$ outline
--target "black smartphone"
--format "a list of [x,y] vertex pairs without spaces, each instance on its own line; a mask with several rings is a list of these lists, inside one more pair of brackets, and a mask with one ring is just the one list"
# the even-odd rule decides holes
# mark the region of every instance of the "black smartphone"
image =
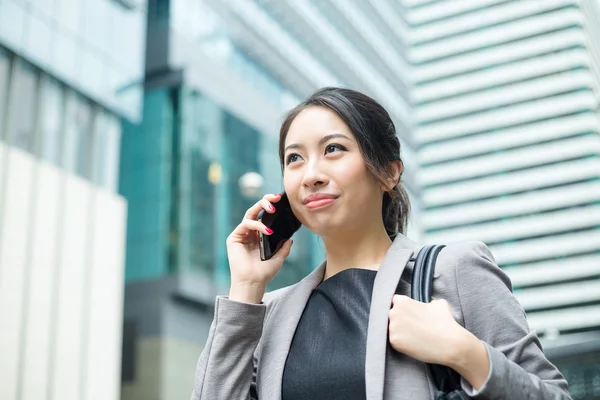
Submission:
[[258,220],[274,231],[271,235],[266,235],[259,231],[259,244],[261,260],[265,261],[271,258],[281,247],[301,226],[300,222],[293,213],[287,195],[282,192],[281,198],[274,206],[276,210],[274,213],[268,213],[262,209],[258,216]]

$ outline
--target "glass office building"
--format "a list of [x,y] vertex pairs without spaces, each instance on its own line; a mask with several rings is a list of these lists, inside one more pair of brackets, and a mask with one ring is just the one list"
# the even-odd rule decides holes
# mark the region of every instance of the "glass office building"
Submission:
[[[245,211],[267,192],[278,192],[282,190],[276,138],[272,134],[261,131],[199,90],[182,81],[174,87],[147,90],[144,100],[143,123],[138,126],[127,124],[123,137],[120,190],[130,204],[128,224],[127,282],[147,281],[175,274],[191,274],[202,276],[212,282],[215,292],[228,287],[229,271],[225,247],[226,237],[242,219]],[[297,246],[282,273],[272,285],[279,286],[295,282],[307,273],[318,259],[309,249],[310,235],[303,229],[298,235]],[[239,179],[251,171],[263,176],[264,184],[257,193],[245,194]]]
[[[128,201],[125,308],[122,399],[139,399],[186,398],[191,394],[195,364],[204,344],[212,317],[215,295],[228,293],[229,271],[225,243],[227,236],[238,225],[247,209],[266,193],[280,193],[282,185],[277,145],[280,120],[286,110],[299,101],[298,95],[257,62],[231,40],[222,20],[202,2],[161,1],[149,2],[145,87],[141,123],[124,123],[121,153],[119,191]],[[294,237],[294,247],[281,272],[268,287],[273,289],[297,282],[323,260],[324,249],[316,237],[303,228]],[[259,187],[245,186],[243,178],[258,178]]]
[[128,2],[109,0],[0,0],[0,316],[0,374],[0,398],[9,400],[30,399],[118,399],[120,392],[119,372],[121,357],[123,276],[124,272],[126,203],[117,192],[122,119],[135,122],[140,118],[146,19],[145,1]]

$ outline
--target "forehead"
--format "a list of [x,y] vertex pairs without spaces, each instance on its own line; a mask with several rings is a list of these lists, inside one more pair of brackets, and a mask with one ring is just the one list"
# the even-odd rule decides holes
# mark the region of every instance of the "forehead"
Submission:
[[292,122],[285,140],[286,144],[303,142],[305,141],[318,140],[322,137],[334,133],[343,133],[353,139],[352,132],[338,114],[328,108],[322,107],[310,107],[301,111]]

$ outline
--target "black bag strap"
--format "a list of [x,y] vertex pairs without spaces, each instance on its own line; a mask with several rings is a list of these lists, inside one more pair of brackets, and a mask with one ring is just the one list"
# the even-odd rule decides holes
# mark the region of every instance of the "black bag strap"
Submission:
[[[411,282],[411,298],[418,301],[426,303],[431,302],[433,291],[433,279],[437,257],[439,253],[446,245],[427,245],[422,248],[417,255],[414,264]],[[460,375],[450,368],[445,366],[434,364],[427,364],[437,390],[436,399],[464,399],[460,383]]]

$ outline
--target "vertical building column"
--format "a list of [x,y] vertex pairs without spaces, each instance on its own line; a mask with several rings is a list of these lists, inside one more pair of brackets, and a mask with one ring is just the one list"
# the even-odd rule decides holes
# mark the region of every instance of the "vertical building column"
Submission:
[[0,398],[4,400],[16,400],[18,395],[19,372],[21,368],[21,351],[23,342],[24,300],[24,290],[28,277],[26,273],[28,266],[31,249],[29,244],[33,191],[34,161],[25,153],[17,149],[9,149],[4,155],[5,174],[4,191],[4,206],[0,228],[0,377]]
[[84,326],[82,322],[89,311],[85,309],[87,295],[86,290],[87,276],[89,269],[89,263],[88,253],[90,245],[89,237],[90,233],[90,205],[92,192],[89,184],[75,176],[67,176],[65,185],[64,212],[62,238],[60,246],[60,260],[56,296],[57,306],[54,321],[53,353],[51,369],[51,400],[81,400],[81,387],[83,380],[83,372]]
[[23,357],[20,384],[21,400],[36,400],[47,399],[49,384],[51,347],[52,343],[51,329],[56,306],[55,295],[58,266],[58,249],[60,245],[60,223],[62,208],[61,204],[63,183],[64,179],[57,168],[45,163],[40,163],[37,167],[37,187],[32,209],[34,217],[30,247],[31,263],[28,281],[29,288],[26,292],[25,324],[23,335]]
[[123,286],[124,266],[126,206],[122,198],[117,197],[106,191],[99,189],[94,191],[94,204],[91,228],[93,240],[89,247],[90,255],[87,267],[89,275],[88,281],[87,306],[85,322],[85,350],[82,371],[84,385],[80,400],[95,400],[116,399],[120,398],[123,297],[124,285]]

